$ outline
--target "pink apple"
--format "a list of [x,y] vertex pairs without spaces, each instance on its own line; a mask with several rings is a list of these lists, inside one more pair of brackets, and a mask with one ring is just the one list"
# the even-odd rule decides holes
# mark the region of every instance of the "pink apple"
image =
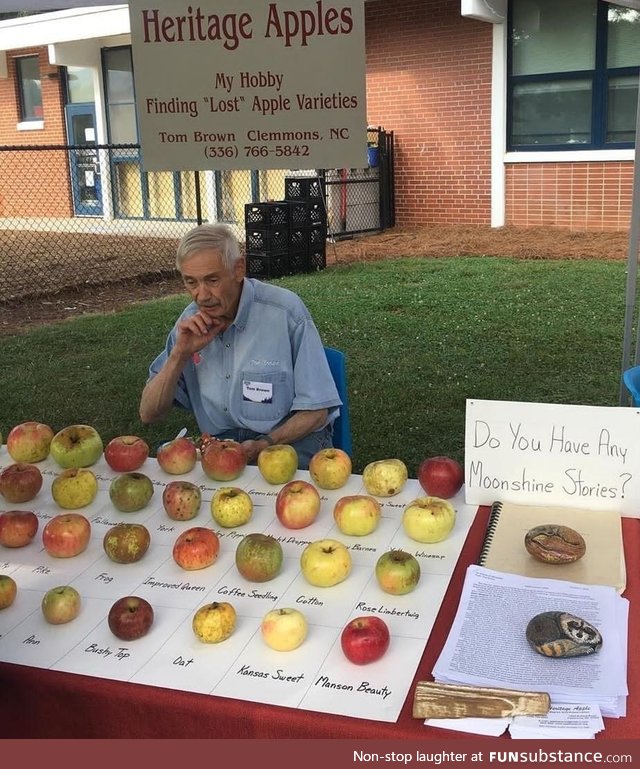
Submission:
[[46,458],[49,454],[51,441],[54,435],[52,428],[45,424],[35,421],[29,421],[17,425],[10,430],[6,442],[8,454],[17,462],[38,462]]
[[201,452],[201,462],[202,468],[207,476],[214,480],[226,482],[236,479],[241,475],[247,465],[247,458],[240,443],[232,440],[226,440],[208,439]]
[[180,567],[186,570],[198,570],[212,565],[217,559],[220,547],[219,539],[215,532],[205,527],[193,527],[181,533],[176,540],[173,547],[173,558]]
[[19,511],[17,510],[0,513],[0,545],[7,547],[21,547],[25,546],[31,542],[37,532],[39,524],[37,516],[32,511]]
[[23,462],[18,462],[10,465],[0,472],[0,494],[4,497],[6,501],[13,504],[30,501],[36,496],[42,487],[43,479],[40,469],[36,465]]
[[104,450],[104,458],[112,470],[122,473],[134,471],[140,468],[149,456],[149,446],[143,439],[137,436],[129,435],[122,435],[114,438],[108,442]]
[[170,519],[181,521],[190,520],[197,516],[201,506],[202,495],[198,486],[188,481],[180,480],[176,480],[168,483],[163,491],[162,500],[164,509]]
[[158,448],[156,456],[157,461],[161,469],[170,474],[185,474],[191,471],[195,466],[197,458],[197,451],[195,443],[189,438],[185,437],[179,437],[165,443]]
[[388,627],[382,619],[376,616],[361,616],[352,620],[346,625],[341,634],[341,647],[347,659],[352,663],[362,665],[374,662],[382,658],[390,645],[390,635]]
[[321,499],[317,489],[309,482],[302,480],[294,480],[285,484],[278,493],[275,503],[275,513],[281,524],[287,528],[298,529],[308,526],[315,521],[320,511]]
[[43,546],[48,554],[54,557],[63,558],[73,557],[83,552],[88,545],[91,533],[91,526],[89,520],[81,514],[71,512],[58,515],[48,521],[43,530],[42,535]]
[[464,471],[461,465],[454,459],[444,456],[436,456],[425,459],[421,464],[418,471],[418,480],[422,488],[428,495],[446,499],[454,497],[462,487],[464,480]]

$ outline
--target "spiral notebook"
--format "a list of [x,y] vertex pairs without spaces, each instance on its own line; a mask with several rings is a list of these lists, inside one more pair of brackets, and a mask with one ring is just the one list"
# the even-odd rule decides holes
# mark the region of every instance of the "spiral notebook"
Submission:
[[[626,584],[626,570],[623,545],[621,515],[614,511],[595,511],[576,508],[519,505],[507,502],[495,502],[492,507],[478,563],[482,566],[495,570],[529,577],[565,580],[585,584],[613,586],[620,594],[624,591]],[[530,529],[542,524],[558,524],[571,527],[582,535],[586,544],[585,556],[573,563],[563,564],[547,564],[537,560],[526,551],[524,544],[525,533]]]

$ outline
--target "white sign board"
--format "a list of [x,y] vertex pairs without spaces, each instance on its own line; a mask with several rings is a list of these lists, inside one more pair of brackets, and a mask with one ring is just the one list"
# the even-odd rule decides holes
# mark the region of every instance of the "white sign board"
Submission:
[[628,517],[640,517],[640,410],[622,407],[603,407],[498,401],[467,400],[465,439],[465,499],[468,504],[491,504],[496,500],[525,504],[560,505],[598,510],[615,510]]
[[144,0],[134,0],[129,4],[136,94],[144,170],[271,169],[367,167],[367,147],[365,89],[364,0],[349,0],[348,4],[311,0],[264,2],[257,0],[219,0],[209,5],[197,5],[185,0],[158,0],[152,7]]

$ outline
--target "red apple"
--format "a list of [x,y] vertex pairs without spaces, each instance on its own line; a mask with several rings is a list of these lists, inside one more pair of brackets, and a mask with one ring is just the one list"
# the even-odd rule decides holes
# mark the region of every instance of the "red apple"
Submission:
[[27,511],[7,511],[0,514],[0,544],[6,547],[22,547],[30,543],[33,539],[38,529],[39,523],[37,516],[33,512]]
[[425,459],[420,466],[418,472],[418,481],[426,493],[431,496],[435,496],[444,499],[449,499],[455,496],[462,487],[464,480],[464,468],[455,460],[445,456],[436,456]]
[[361,665],[370,663],[379,660],[386,652],[390,643],[390,635],[386,623],[380,618],[376,616],[361,616],[352,620],[346,625],[341,634],[341,647],[347,659],[352,663]]
[[315,521],[320,511],[321,499],[317,489],[309,482],[302,480],[293,480],[284,485],[278,493],[275,503],[275,514],[285,528],[296,529],[304,528]]
[[208,567],[216,561],[219,553],[220,545],[218,536],[213,530],[203,527],[193,527],[181,533],[177,538],[173,547],[173,558],[180,567],[186,570],[196,570]]
[[202,497],[201,492],[198,486],[188,481],[180,480],[176,480],[168,483],[163,491],[162,500],[164,509],[170,519],[182,521],[190,520],[197,516],[201,506]]
[[189,438],[183,436],[164,443],[157,449],[156,456],[157,462],[161,469],[170,474],[185,474],[191,471],[195,466],[197,458],[197,451],[195,443]]
[[43,478],[40,470],[36,465],[23,462],[18,462],[10,465],[0,472],[0,494],[11,504],[31,501],[42,488]]
[[104,450],[104,458],[112,470],[122,473],[129,472],[139,469],[144,463],[149,455],[149,446],[144,440],[137,436],[129,435],[122,435],[114,438],[108,442]]
[[40,461],[46,458],[49,454],[51,441],[54,435],[52,428],[45,424],[34,421],[29,421],[17,425],[11,429],[6,439],[7,451],[14,461],[31,463]]
[[202,468],[206,475],[213,480],[227,482],[238,478],[246,468],[247,458],[239,442],[227,440],[208,439],[201,452],[201,462]]
[[154,614],[152,606],[143,598],[136,596],[126,596],[117,600],[112,606],[108,614],[108,624],[111,631],[119,640],[132,641],[142,637],[147,634],[153,624]]
[[58,515],[48,521],[43,530],[42,535],[43,546],[48,554],[54,557],[63,558],[73,557],[83,552],[89,543],[91,532],[91,526],[89,520],[80,513],[69,512]]

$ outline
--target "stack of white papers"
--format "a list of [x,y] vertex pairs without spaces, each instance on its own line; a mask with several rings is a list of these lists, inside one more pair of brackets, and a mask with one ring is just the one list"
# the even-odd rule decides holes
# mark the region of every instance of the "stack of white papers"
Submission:
[[[439,682],[514,689],[549,693],[552,703],[581,704],[596,707],[604,716],[619,717],[626,714],[628,601],[618,595],[613,587],[586,585],[558,580],[527,578],[471,565],[467,572],[458,610],[446,643],[433,669],[434,679]],[[547,658],[533,651],[524,634],[531,617],[545,611],[559,611],[574,614],[598,628],[603,638],[602,648],[593,655],[570,658]]]

